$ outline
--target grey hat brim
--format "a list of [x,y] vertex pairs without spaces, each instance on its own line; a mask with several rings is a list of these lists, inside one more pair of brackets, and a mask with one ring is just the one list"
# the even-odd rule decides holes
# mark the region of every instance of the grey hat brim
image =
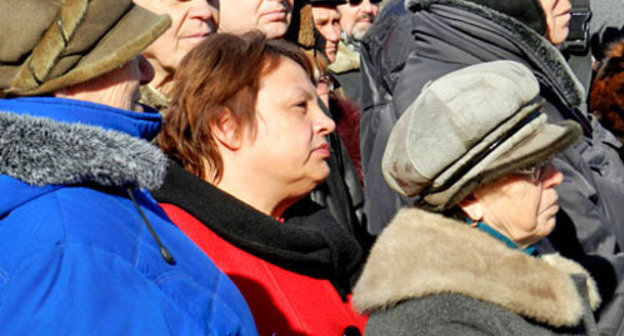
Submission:
[[140,54],[146,48],[169,28],[172,20],[166,15],[159,16],[139,6],[134,6],[118,21],[89,53],[83,57],[73,69],[58,77],[49,80],[32,90],[13,92],[18,95],[37,95],[58,90],[73,85],[84,82],[102,75],[124,64]]
[[[558,125],[546,123],[539,124],[529,136],[523,138],[521,131],[513,136],[472,169],[448,189],[429,194],[424,198],[427,204],[437,211],[441,211],[450,208],[462,200],[478,187],[508,176],[518,170],[549,159],[566,148],[577,140],[582,132],[580,125],[573,121],[567,120]],[[530,129],[536,125],[527,125],[526,128]]]

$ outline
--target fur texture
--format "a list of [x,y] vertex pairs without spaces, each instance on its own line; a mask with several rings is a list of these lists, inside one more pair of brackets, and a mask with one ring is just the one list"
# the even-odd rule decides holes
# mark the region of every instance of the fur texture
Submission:
[[312,49],[315,45],[315,31],[312,13],[311,5],[304,2],[296,2],[293,11],[293,16],[287,32],[284,37],[288,41],[292,42],[305,49]]
[[354,304],[361,311],[370,313],[395,304],[403,300],[444,293],[460,294],[496,304],[519,315],[555,327],[574,326],[579,323],[583,313],[583,300],[579,295],[570,275],[580,273],[586,275],[591,308],[596,309],[600,303],[600,298],[594,281],[581,266],[558,255],[548,255],[538,259],[510,249],[494,238],[463,223],[423,210],[413,208],[400,211],[394,220],[380,236],[372,250],[364,270],[353,292]]
[[151,85],[147,84],[140,87],[141,96],[140,103],[146,105],[159,111],[161,115],[165,116],[169,103],[169,99],[163,94]]
[[542,36],[519,21],[506,15],[491,9],[474,3],[469,1],[459,0],[405,0],[405,4],[406,8],[417,8],[421,7],[425,8],[436,4],[447,5],[473,13],[497,24],[506,29],[513,34],[530,49],[535,51],[537,57],[550,71],[552,75],[551,81],[559,83],[559,87],[563,88],[562,96],[573,106],[577,107],[584,102],[585,91],[582,85],[578,80],[560,52]]
[[[56,18],[52,20],[50,25],[27,59],[20,66],[9,87],[0,92],[0,96],[26,96],[39,95],[57,90],[95,78],[108,72],[127,62],[138,55],[170,26],[172,20],[167,16],[162,16],[155,18],[149,27],[145,27],[140,31],[124,31],[117,29],[118,25],[131,14],[139,11],[129,3],[127,11],[105,35],[100,37],[95,46],[79,59],[75,66],[54,78],[48,78],[58,64],[59,57],[66,52],[66,39],[79,38],[73,33],[79,29],[81,24],[94,24],[82,21],[91,4],[84,0],[65,0],[59,14],[62,24],[60,30]],[[125,35],[126,39],[122,45],[115,46],[102,55],[103,50],[99,50],[103,41],[110,39],[113,34],[117,36]],[[100,54],[96,61],[91,60],[88,64],[81,63],[92,54]]]
[[95,183],[99,185],[111,187],[135,187],[151,189],[160,187],[164,177],[167,159],[158,149],[148,142],[122,133],[84,125],[59,123],[46,118],[37,118],[6,113],[0,113],[0,174],[5,174],[33,185]]
[[66,47],[65,37],[69,41],[87,11],[88,5],[88,0],[67,0],[62,5],[57,18],[53,19],[50,25],[28,58],[21,67],[13,81],[12,87],[19,90],[35,89],[42,82],[46,81],[51,70]]
[[360,67],[360,59],[358,54],[349,49],[349,47],[341,40],[339,43],[335,62],[330,65],[329,68],[333,73],[339,74],[350,71],[358,70]]
[[602,61],[591,90],[590,99],[590,104],[592,112],[596,115],[602,124],[622,140],[624,137],[624,40],[620,40],[611,45],[606,53],[607,57]]

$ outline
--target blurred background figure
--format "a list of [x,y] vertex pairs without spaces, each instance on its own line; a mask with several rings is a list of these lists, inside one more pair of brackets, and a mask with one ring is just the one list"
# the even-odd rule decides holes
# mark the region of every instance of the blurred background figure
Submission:
[[[608,49],[604,53],[605,57],[600,61],[592,87],[590,98],[590,111],[596,115],[601,123],[615,135],[621,143],[624,139],[624,39],[613,42]],[[624,157],[624,149],[620,146],[619,151],[621,157]]]
[[7,250],[0,257],[2,307],[0,311],[0,335],[257,335],[252,316],[242,296],[231,281],[168,219],[146,189],[162,185],[166,165],[166,157],[150,142],[160,130],[161,118],[155,111],[135,112],[140,96],[139,87],[154,78],[154,70],[140,53],[169,28],[171,21],[167,15],[158,16],[126,0],[58,1],[25,0],[18,2],[0,2],[0,46],[0,144],[0,245]]
[[362,211],[364,202],[359,167],[359,112],[357,108],[340,110],[331,106],[333,94],[336,90],[336,85],[327,69],[328,59],[325,53],[325,39],[316,29],[313,17],[312,4],[305,1],[297,1],[295,5],[291,25],[285,38],[300,47],[311,61],[314,68],[314,76],[317,83],[317,92],[322,102],[321,107],[334,121],[337,125],[337,131],[327,136],[331,147],[331,155],[327,162],[330,167],[330,174],[326,182],[318,186],[311,194],[311,199],[320,205],[328,208],[339,224],[351,231],[362,242],[365,247],[370,245],[371,237],[366,232],[366,220]]
[[314,26],[318,34],[322,36],[325,41],[324,45],[320,51],[324,53],[327,59],[330,64],[336,60],[336,56],[338,49],[338,44],[340,40],[341,31],[340,22],[340,14],[337,9],[337,5],[346,3],[344,0],[308,0],[312,7],[312,13]]
[[540,112],[539,83],[528,68],[516,62],[499,61],[471,66],[448,74],[430,83],[394,126],[382,162],[384,176],[391,187],[401,194],[420,197],[417,205],[401,210],[379,237],[372,250],[364,270],[354,290],[354,302],[359,309],[371,315],[366,327],[365,335],[436,335],[598,335],[592,311],[598,308],[600,299],[595,282],[582,266],[557,254],[542,255],[535,245],[555,228],[558,195],[554,189],[565,177],[549,163],[549,158],[561,152],[579,138],[582,128],[573,121],[565,121],[558,125],[547,122],[547,116]]
[[223,0],[219,2],[220,14],[220,24],[219,31],[228,33],[241,34],[257,29],[266,34],[267,38],[272,39],[282,38],[286,33],[290,24],[295,0]]
[[360,96],[362,78],[360,74],[360,54],[361,42],[373,23],[378,13],[380,0],[352,0],[345,4],[342,4],[337,6],[341,16],[340,22],[341,28],[341,38],[338,48],[336,59],[329,67],[330,70],[340,83],[346,96],[356,103],[359,102]]
[[216,32],[219,24],[219,0],[134,0],[135,3],[155,13],[169,15],[172,20],[172,25],[166,32],[146,49],[143,54],[154,68],[154,79],[148,84],[141,88],[142,99],[141,103],[156,109],[163,113],[167,109],[173,78],[181,60],[191,49],[199,44],[210,34]]
[[330,70],[331,65],[336,60],[341,33],[341,16],[336,6],[347,4],[345,0],[311,0],[312,15],[317,39],[311,55],[314,55],[316,71],[320,73],[318,82],[319,94],[324,102],[328,106],[329,112],[337,125],[337,132],[344,143],[352,163],[358,175],[358,180],[362,182],[361,163],[361,156],[359,146],[360,112],[356,102],[345,95],[342,85]]
[[170,159],[164,185],[153,193],[175,223],[215,261],[219,268],[231,277],[248,301],[261,335],[360,335],[366,318],[353,311],[349,303],[351,288],[364,260],[364,251],[349,228],[337,223],[329,212],[308,200],[309,193],[329,176],[330,145],[327,136],[335,130],[335,123],[322,111],[314,83],[312,65],[299,48],[282,40],[268,40],[259,31],[240,35],[222,33],[211,36],[187,55],[177,74],[172,102],[165,118],[164,128],[157,142]]

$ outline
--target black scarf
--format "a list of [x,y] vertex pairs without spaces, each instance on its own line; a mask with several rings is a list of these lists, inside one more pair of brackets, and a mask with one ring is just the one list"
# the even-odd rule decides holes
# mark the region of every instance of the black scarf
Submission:
[[311,202],[304,201],[290,209],[284,224],[260,212],[183,169],[179,163],[170,160],[163,186],[159,189],[151,192],[160,203],[168,203],[180,207],[200,221],[212,231],[233,245],[260,258],[287,270],[317,278],[330,280],[343,299],[349,293],[359,273],[363,260],[362,248],[352,235],[335,222],[329,211],[319,208]]

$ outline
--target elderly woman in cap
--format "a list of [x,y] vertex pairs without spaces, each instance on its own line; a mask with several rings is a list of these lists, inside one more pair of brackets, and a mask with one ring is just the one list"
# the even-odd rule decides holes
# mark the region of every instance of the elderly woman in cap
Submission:
[[153,78],[153,69],[139,54],[170,26],[168,16],[158,16],[126,0],[69,0],[63,1],[25,0],[0,2],[0,46],[0,173],[0,285],[0,335],[257,335],[251,314],[243,298],[232,282],[170,221],[145,189],[162,185],[166,165],[165,156],[149,142],[158,132],[162,120],[156,111],[142,113],[134,112],[140,86]]
[[392,188],[405,195],[419,196],[416,207],[403,209],[379,237],[354,291],[354,303],[359,310],[371,314],[365,335],[514,335],[597,334],[591,310],[597,308],[600,300],[594,282],[580,265],[557,255],[540,255],[533,245],[552,231],[558,207],[555,188],[564,177],[547,162],[550,157],[566,148],[581,134],[575,123],[549,124],[540,110],[538,83],[529,70],[520,64],[508,61],[500,61],[472,66],[445,76],[429,84],[394,127],[382,163],[385,177]]

